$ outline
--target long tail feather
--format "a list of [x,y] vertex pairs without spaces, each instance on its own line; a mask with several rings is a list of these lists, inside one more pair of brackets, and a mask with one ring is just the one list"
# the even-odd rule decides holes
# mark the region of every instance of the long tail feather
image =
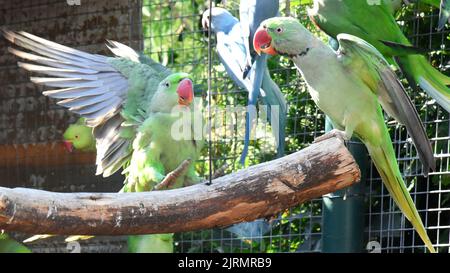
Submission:
[[256,117],[256,105],[259,94],[260,96],[260,91],[264,74],[264,69],[266,69],[267,55],[263,55],[257,57],[255,61],[254,66],[255,67],[254,72],[250,77],[252,83],[252,87],[248,94],[248,106],[246,114],[245,132],[244,143],[244,147],[241,155],[240,162],[243,166],[248,153],[248,148],[250,139],[251,127],[252,129],[254,124],[254,120]]
[[277,156],[279,157],[284,156],[285,146],[285,132],[287,112],[287,104],[284,95],[276,84],[271,78],[268,70],[266,68],[262,84],[263,89],[266,91],[266,102],[269,107],[268,119],[271,125],[277,145]]
[[396,60],[404,74],[405,74],[409,81],[414,81],[413,83],[409,82],[414,88],[417,84],[432,97],[440,105],[448,112],[450,112],[450,88],[445,85],[450,84],[450,78],[444,75],[438,71],[427,62],[426,58],[420,55],[410,55],[408,56],[403,56],[396,58]]
[[373,144],[369,141],[362,140],[366,145],[374,163],[386,187],[396,203],[405,216],[411,223],[431,253],[436,252],[428,236],[419,214],[403,180],[396,161],[394,152],[389,135],[385,127],[384,129],[383,136],[381,143]]
[[[280,89],[272,79],[271,79],[269,70],[267,68],[267,55],[263,55],[256,59],[254,75],[251,75],[253,90],[263,90],[264,94],[263,98],[264,102],[267,106],[267,118],[271,126],[277,145],[277,156],[280,157],[284,155],[285,143],[285,132],[287,109],[287,104],[283,94]],[[249,107],[246,116],[246,125],[243,151],[239,163],[244,164],[247,155],[251,130],[253,126],[253,120],[256,116],[253,108],[256,104],[257,97],[260,93],[255,91],[253,92],[249,92],[249,101],[248,103]]]

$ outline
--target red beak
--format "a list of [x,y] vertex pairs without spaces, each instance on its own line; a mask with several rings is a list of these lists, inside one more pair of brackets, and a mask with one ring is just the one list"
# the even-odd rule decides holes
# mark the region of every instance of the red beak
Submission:
[[193,100],[194,95],[193,88],[193,84],[191,80],[186,78],[185,77],[179,84],[177,88],[177,93],[179,97],[178,102],[181,105],[189,106]]
[[66,150],[71,153],[72,151],[73,153],[73,143],[69,141],[63,141],[63,144]]
[[261,55],[261,52],[271,55],[275,55],[277,54],[276,50],[272,47],[272,39],[265,28],[260,26],[254,36],[253,43],[254,48],[257,53],[257,54]]

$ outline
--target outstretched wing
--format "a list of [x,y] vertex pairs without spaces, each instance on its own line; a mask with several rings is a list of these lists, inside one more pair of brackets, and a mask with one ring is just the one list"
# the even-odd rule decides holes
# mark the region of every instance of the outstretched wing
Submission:
[[[47,96],[58,99],[58,104],[86,118],[86,123],[93,128],[93,133],[96,139],[97,155],[97,174],[102,174],[106,177],[118,170],[124,163],[128,161],[131,154],[131,145],[137,121],[133,120],[132,124],[121,114],[129,97],[130,81],[128,80],[131,69],[138,67],[159,79],[169,72],[158,66],[143,65],[139,63],[142,57],[130,48],[122,44],[110,41],[109,49],[118,57],[112,58],[96,54],[91,54],[55,43],[25,32],[16,32],[3,30],[3,34],[7,40],[14,44],[30,51],[31,53],[14,48],[9,48],[10,52],[27,61],[18,63],[20,67],[33,72],[45,75],[45,77],[31,77],[31,81],[51,88],[42,93]],[[134,92],[134,96],[148,97],[149,90],[142,88]],[[123,68],[119,65],[123,62]],[[145,112],[145,109],[138,112]]]
[[4,31],[4,35],[6,39],[15,44],[31,51],[36,54],[32,54],[12,48],[8,48],[10,52],[32,63],[19,62],[18,65],[27,70],[46,75],[50,77],[31,77],[31,81],[35,83],[44,85],[55,89],[45,91],[44,95],[57,99],[61,99],[58,104],[67,108],[71,111],[81,115],[86,118],[88,122],[96,125],[101,123],[106,119],[117,113],[123,100],[126,96],[127,84],[127,79],[119,73],[107,62],[108,58],[104,56],[91,54],[57,44],[25,32],[20,32]]
[[403,86],[398,79],[396,75],[379,51],[371,45],[363,40],[355,36],[347,34],[339,34],[337,38],[340,46],[337,53],[343,64],[349,67],[348,71],[351,73],[357,73],[357,76],[363,80],[377,96],[381,105],[385,111],[399,122],[405,125],[414,142],[420,158],[424,167],[425,174],[427,174],[429,169],[435,170],[435,162],[433,152],[425,130],[415,107],[409,98]]

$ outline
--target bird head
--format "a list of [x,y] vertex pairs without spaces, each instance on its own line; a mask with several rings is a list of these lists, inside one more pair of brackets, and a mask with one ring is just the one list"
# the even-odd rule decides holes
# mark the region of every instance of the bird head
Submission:
[[81,118],[78,122],[69,126],[66,130],[63,135],[64,141],[63,143],[67,151],[71,152],[75,149],[83,151],[84,150],[89,150],[90,148],[95,146],[95,139],[92,134],[92,128],[85,125],[84,123],[84,119]]
[[253,45],[255,50],[258,54],[265,53],[271,55],[283,54],[288,55],[294,55],[298,54],[308,47],[310,35],[302,35],[303,33],[308,31],[294,18],[290,17],[276,17],[265,20],[260,25],[254,36]]
[[[209,9],[204,12],[202,16],[202,25],[205,30],[206,30],[211,27],[211,30],[214,32],[226,31],[232,26],[238,22],[237,18],[234,17],[230,12],[225,9],[217,7],[215,7],[210,10]],[[210,15],[211,13],[212,18],[211,20]]]
[[193,83],[189,74],[185,73],[173,73],[164,79],[159,85],[157,90],[152,99],[150,107],[151,111],[156,112],[170,112],[174,107],[178,106],[185,107],[189,107],[193,101],[194,97]]

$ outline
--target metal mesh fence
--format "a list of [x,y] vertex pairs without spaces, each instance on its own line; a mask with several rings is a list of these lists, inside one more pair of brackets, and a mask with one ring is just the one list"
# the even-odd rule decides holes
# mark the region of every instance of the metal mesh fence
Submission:
[[[107,2],[81,0],[81,5],[67,11],[67,4],[62,1],[26,1],[20,6],[13,5],[11,1],[4,1],[0,24],[16,30],[23,29],[51,40],[91,52],[107,54],[103,43],[104,39],[117,40],[129,44],[174,70],[191,73],[195,79],[197,95],[206,99],[208,67],[207,62],[207,34],[201,27],[201,15],[208,5],[206,0],[190,0],[170,1],[156,0]],[[415,150],[404,128],[388,120],[389,127],[400,167],[426,227],[434,244],[439,247],[441,252],[449,252],[450,240],[450,178],[449,115],[420,90],[408,89],[409,93],[426,125],[428,135],[433,142],[433,148],[438,160],[438,169],[426,178],[422,176],[422,171]],[[308,252],[321,251],[322,221],[322,201],[317,199],[275,216],[268,221],[259,223],[267,232],[263,234],[253,234],[247,237],[238,237],[224,228],[176,234],[176,252]],[[365,223],[365,240],[379,245],[384,252],[424,252],[423,245],[409,223],[394,204],[383,185],[375,168],[371,166],[365,192],[367,207]],[[324,132],[325,122],[323,113],[317,109],[306,91],[305,85],[292,63],[282,57],[274,57],[268,61],[272,77],[285,95],[288,103],[288,117],[286,137],[286,155],[306,146]],[[0,156],[6,163],[1,169],[8,179],[2,186],[24,186],[66,191],[95,190],[115,191],[120,188],[121,176],[112,179],[112,185],[90,176],[94,171],[93,167],[84,161],[71,162],[66,155],[57,155],[67,162],[61,166],[29,167],[24,172],[19,170],[20,163],[27,160],[27,152],[20,157],[16,148],[11,159],[6,160],[5,152]],[[9,112],[5,106],[10,99],[28,98],[10,86],[26,86],[37,100],[44,100],[44,116],[27,121],[31,126],[3,121],[1,129],[15,131],[23,127],[31,135],[33,131],[50,129],[55,133],[36,139],[21,139],[19,134],[12,133],[0,139],[1,144],[48,143],[58,139],[68,123],[75,121],[75,117],[69,115],[39,94],[41,90],[29,82],[26,74],[15,68],[14,73],[21,73],[18,78],[8,71],[15,66],[15,59],[10,56],[2,60],[0,69],[1,89],[0,98],[2,119],[18,113]],[[449,30],[436,32],[437,10],[416,5],[401,10],[398,19],[411,42],[420,47],[430,49],[430,62],[444,71],[450,58],[442,52],[443,46],[448,45]],[[213,171],[225,166],[227,174],[243,167],[237,162],[244,144],[235,131],[219,130],[213,132],[212,150],[205,149],[202,157],[196,166],[199,174],[205,176],[209,173],[209,156],[213,163]],[[238,106],[247,104],[247,92],[235,86],[226,74],[217,57],[213,53],[212,90],[212,104],[224,108],[229,105]],[[275,152],[270,127],[257,127],[257,140],[252,141],[247,166],[274,159]],[[305,6],[293,1],[280,1],[282,15],[289,14],[299,18],[311,30],[315,29],[307,19]],[[86,245],[85,251],[121,251],[122,240],[101,237]],[[65,245],[59,240],[52,243],[37,243],[33,249],[40,252],[65,249]],[[238,17],[239,1],[215,1]],[[18,18],[11,15],[18,13],[18,9],[37,15]],[[76,183],[71,174],[84,173],[82,182]],[[0,41],[1,54],[6,55],[6,42]],[[75,22],[80,18],[81,23],[73,25],[62,25],[71,20]],[[48,115],[52,111],[58,113],[58,119]],[[243,117],[232,116],[236,124]],[[214,113],[213,118],[220,118],[222,113]],[[105,244],[114,246],[108,250]]]
[[[417,156],[404,127],[392,122],[388,122],[400,166],[408,184],[412,185],[411,193],[435,243],[443,251],[448,251],[448,220],[448,183],[448,114],[434,103],[420,90],[408,90],[420,112],[422,119],[425,123],[439,162],[438,170],[425,179],[422,175],[421,165],[417,161]],[[167,65],[176,68],[184,69],[198,65],[190,71],[196,76],[196,81],[205,86],[207,71],[207,37],[200,27],[200,16],[207,5],[194,1],[178,1],[174,2],[156,1],[144,2],[144,10],[148,6],[150,17],[143,19],[144,37],[144,50],[149,54],[159,54],[160,60],[167,60]],[[255,237],[237,238],[225,230],[213,230],[180,234],[177,242],[179,251],[216,252],[259,252],[320,251],[321,225],[321,200],[316,200],[280,215],[272,220],[270,230],[264,235]],[[368,207],[366,217],[366,242],[379,243],[382,251],[397,252],[423,251],[422,243],[393,202],[373,166],[371,166],[367,183],[366,196]],[[282,58],[273,58],[269,64],[273,77],[286,96],[288,102],[287,153],[296,151],[309,143],[318,135],[324,133],[324,116],[314,105],[305,91],[305,87],[291,63]],[[448,31],[436,32],[437,11],[417,6],[404,10],[398,19],[410,39],[416,46],[430,49],[433,53],[429,60],[436,66],[444,69],[449,58],[444,54],[437,54],[447,43]],[[225,105],[232,104],[245,104],[246,92],[233,85],[220,65],[218,59],[214,55],[213,84],[213,97],[214,103]],[[226,162],[230,167],[229,172],[241,167],[236,163],[242,147],[241,143],[233,142],[235,136],[231,135],[214,142],[211,154],[216,169]],[[264,144],[272,136],[266,132],[259,140],[254,142],[251,151],[249,165],[271,159],[274,153],[266,150]],[[304,6],[294,6],[288,9],[293,15],[298,17],[314,31],[314,27],[308,24]],[[169,20],[171,27],[163,34],[151,32],[145,33],[146,24],[150,24],[152,29],[159,30],[165,20]],[[225,1],[218,4],[226,8],[238,17],[238,1]],[[171,41],[169,49],[159,46],[155,40],[163,37]],[[179,10],[183,11],[182,21],[176,14]],[[286,3],[281,4],[286,13]],[[194,15],[187,14],[190,10]],[[204,164],[203,171],[208,167]]]

